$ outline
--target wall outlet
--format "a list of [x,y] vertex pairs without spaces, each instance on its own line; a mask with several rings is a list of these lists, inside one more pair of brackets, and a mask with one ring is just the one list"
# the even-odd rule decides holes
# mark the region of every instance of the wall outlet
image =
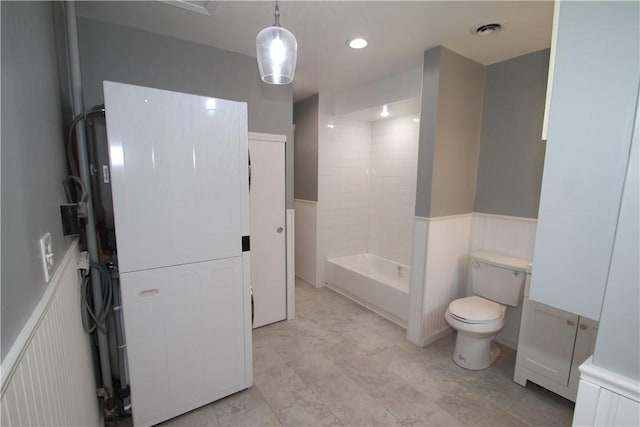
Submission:
[[48,231],[40,240],[40,245],[41,255],[45,277],[46,284],[48,283],[52,276],[54,268],[54,256],[53,251],[51,234]]

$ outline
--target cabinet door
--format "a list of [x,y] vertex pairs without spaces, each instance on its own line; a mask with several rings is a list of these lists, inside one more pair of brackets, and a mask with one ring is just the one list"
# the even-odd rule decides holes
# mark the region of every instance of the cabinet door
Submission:
[[138,426],[152,425],[209,403],[247,387],[245,367],[245,355],[250,349],[245,348],[245,334],[250,333],[245,327],[245,309],[242,282],[242,257],[121,274],[124,323],[127,342],[134,424]]
[[585,360],[593,354],[598,328],[598,322],[584,317],[580,317],[576,337],[568,386],[571,389],[577,391],[580,375],[578,368]]
[[518,348],[517,363],[538,373],[562,385],[567,385],[570,371],[575,338],[578,325],[578,316],[573,314],[538,303],[525,298],[523,305],[522,325]]

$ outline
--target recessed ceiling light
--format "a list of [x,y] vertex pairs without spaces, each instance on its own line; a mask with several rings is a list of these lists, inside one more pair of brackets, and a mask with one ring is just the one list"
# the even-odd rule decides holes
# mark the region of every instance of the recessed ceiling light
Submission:
[[348,41],[347,44],[350,47],[354,49],[360,49],[365,48],[368,44],[368,43],[365,39],[361,38],[355,38],[353,39]]
[[500,31],[504,28],[504,25],[496,22],[492,23],[484,24],[475,26],[470,29],[470,32],[475,35],[481,36],[485,36],[492,35]]
[[385,103],[385,105],[383,105],[382,110],[380,114],[380,116],[384,117],[388,117],[390,113],[389,114],[388,107]]

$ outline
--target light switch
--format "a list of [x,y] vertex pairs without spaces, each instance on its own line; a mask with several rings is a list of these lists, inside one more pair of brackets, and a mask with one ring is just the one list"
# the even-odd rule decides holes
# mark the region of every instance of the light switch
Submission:
[[46,284],[50,281],[54,268],[54,258],[51,235],[48,231],[40,240],[41,257],[42,259]]

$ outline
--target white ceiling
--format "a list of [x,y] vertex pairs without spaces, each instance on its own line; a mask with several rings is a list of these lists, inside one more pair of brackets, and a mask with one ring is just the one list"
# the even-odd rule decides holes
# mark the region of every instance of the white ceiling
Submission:
[[[441,45],[483,64],[489,64],[549,47],[552,23],[553,3],[549,1],[382,1],[280,1],[281,24],[293,32],[298,41],[298,60],[294,88],[294,100],[299,100],[320,91],[345,91],[420,65],[424,50]],[[123,2],[89,1],[78,3],[78,14],[88,18],[132,27],[241,53],[255,57],[255,37],[262,28],[273,24],[273,1],[209,1],[191,2],[203,7],[188,10],[157,1]],[[506,29],[494,35],[482,37],[472,35],[469,30],[474,26],[492,22],[506,23]],[[369,47],[358,51],[346,48],[345,41],[359,35],[369,41]]]

